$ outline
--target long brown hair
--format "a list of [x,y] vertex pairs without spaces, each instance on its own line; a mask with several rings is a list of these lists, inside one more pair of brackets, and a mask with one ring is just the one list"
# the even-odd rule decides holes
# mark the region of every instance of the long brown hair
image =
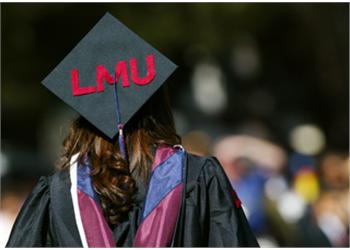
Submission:
[[133,176],[138,176],[146,181],[150,172],[150,163],[152,162],[154,149],[161,144],[175,145],[180,143],[180,138],[176,133],[174,122],[168,98],[163,88],[155,93],[150,99],[136,114],[127,124],[124,129],[126,147],[128,155],[126,160],[122,157],[117,140],[108,138],[82,117],[77,118],[72,124],[68,134],[63,143],[63,150],[58,167],[60,169],[68,169],[70,165],[70,160],[73,155],[79,153],[78,161],[82,163],[85,156],[87,156],[92,166],[91,173],[92,180],[95,191],[99,194],[104,214],[108,222],[111,226],[115,225],[122,221],[132,204],[132,198],[135,191],[135,181]]

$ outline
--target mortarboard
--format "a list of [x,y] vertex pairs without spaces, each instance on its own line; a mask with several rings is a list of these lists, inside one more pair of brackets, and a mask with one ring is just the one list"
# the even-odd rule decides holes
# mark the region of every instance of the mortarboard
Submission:
[[119,130],[122,135],[122,127],[142,106],[176,69],[176,65],[107,12],[75,47],[54,69],[42,82],[47,88],[75,110],[103,133],[111,139],[115,137]]

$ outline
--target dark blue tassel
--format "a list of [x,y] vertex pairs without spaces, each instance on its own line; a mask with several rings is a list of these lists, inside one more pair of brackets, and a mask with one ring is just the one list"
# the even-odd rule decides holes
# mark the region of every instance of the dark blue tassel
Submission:
[[[120,152],[125,160],[126,160],[126,154],[124,137],[123,132],[123,125],[121,122],[121,116],[119,102],[117,90],[117,82],[115,82],[114,87],[114,94],[115,104],[116,110],[115,108],[116,114],[116,118],[118,126],[118,134],[119,132],[118,138],[119,148]],[[118,77],[114,78],[117,79],[117,78]]]
[[126,155],[125,144],[123,132],[123,126],[124,125],[120,124],[118,126],[119,133],[118,138],[119,147],[120,151],[124,158],[125,159],[126,159]]

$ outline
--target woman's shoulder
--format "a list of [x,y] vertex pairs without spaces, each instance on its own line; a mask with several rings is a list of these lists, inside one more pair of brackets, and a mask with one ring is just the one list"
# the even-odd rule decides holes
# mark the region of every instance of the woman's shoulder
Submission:
[[40,176],[36,184],[33,189],[33,191],[35,191],[44,189],[48,189],[49,190],[53,185],[66,186],[70,186],[69,170],[65,169],[63,170],[55,170],[52,174]]
[[220,163],[215,156],[201,156],[190,153],[187,153],[187,175],[189,179],[197,179],[201,177],[202,176],[206,176],[207,178],[214,177],[221,177],[225,176],[224,171]]

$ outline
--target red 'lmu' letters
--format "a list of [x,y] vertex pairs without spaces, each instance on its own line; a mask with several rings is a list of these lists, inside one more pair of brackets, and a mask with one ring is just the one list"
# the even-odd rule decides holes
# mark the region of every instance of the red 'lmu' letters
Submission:
[[[104,65],[100,65],[96,66],[96,86],[79,87],[79,74],[78,69],[72,69],[71,73],[72,91],[74,96],[84,95],[93,93],[97,91],[100,92],[104,91],[104,81],[111,85],[117,84],[120,78],[121,78],[122,87],[125,88],[130,86],[128,74],[126,61],[120,61],[116,63],[115,72],[115,77],[109,74],[107,70]],[[136,58],[131,58],[129,61],[131,74],[131,78],[134,83],[138,85],[146,85],[150,83],[154,79],[155,75],[154,55],[151,54],[146,56],[147,73],[145,77],[139,77],[137,66]]]

